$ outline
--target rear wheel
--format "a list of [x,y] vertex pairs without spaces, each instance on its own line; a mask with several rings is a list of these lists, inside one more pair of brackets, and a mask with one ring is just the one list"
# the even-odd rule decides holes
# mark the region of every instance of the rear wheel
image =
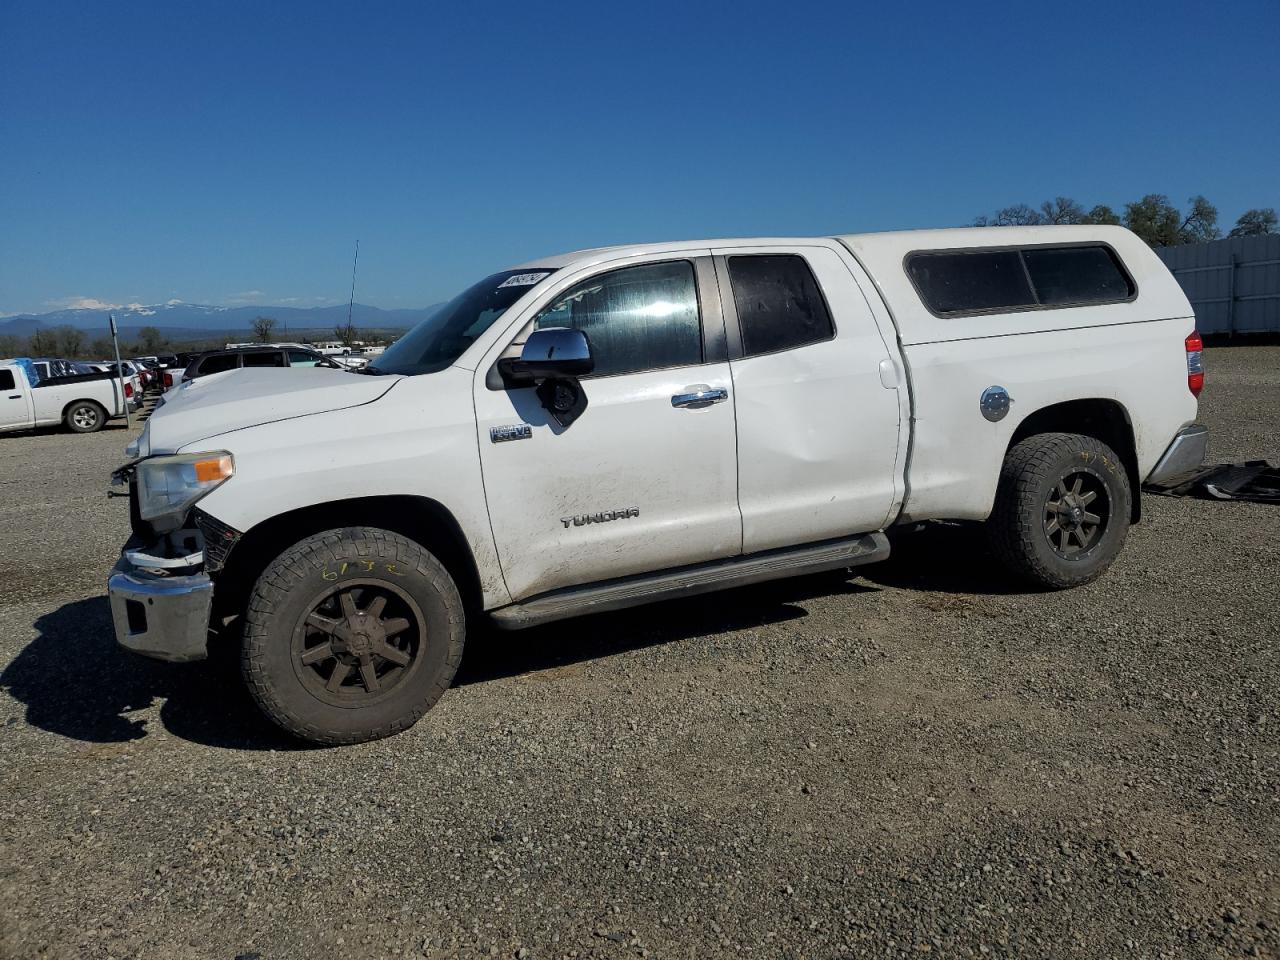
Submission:
[[423,547],[397,534],[373,528],[341,528],[309,537],[283,552],[263,573],[248,598],[241,666],[251,692],[266,715],[290,734],[323,745],[354,743],[386,736],[411,727],[446,691],[461,659],[466,631],[462,601],[453,580],[436,558]]
[[65,411],[64,422],[68,429],[75,432],[83,433],[94,432],[102,428],[106,419],[105,411],[98,403],[91,401],[76,401]]
[[1121,550],[1129,523],[1132,496],[1124,463],[1108,446],[1095,438],[1072,434],[1049,433],[1029,437],[1010,450],[1003,465],[994,508],[987,525],[994,551],[1009,571],[1022,580],[1053,590],[1090,583],[1107,569]]

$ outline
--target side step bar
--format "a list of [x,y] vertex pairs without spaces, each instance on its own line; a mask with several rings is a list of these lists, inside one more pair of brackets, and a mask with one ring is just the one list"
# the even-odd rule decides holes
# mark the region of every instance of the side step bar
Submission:
[[630,607],[660,600],[683,597],[787,577],[878,562],[887,558],[890,552],[889,541],[882,531],[852,537],[775,550],[650,574],[646,574],[553,591],[491,612],[494,623],[502,629],[520,629],[567,618]]

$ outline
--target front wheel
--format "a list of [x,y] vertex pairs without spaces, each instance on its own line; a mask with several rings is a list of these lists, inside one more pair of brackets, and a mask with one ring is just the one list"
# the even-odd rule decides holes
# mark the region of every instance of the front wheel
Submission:
[[1096,438],[1073,434],[1051,433],[1029,437],[1011,448],[1003,464],[994,509],[986,525],[995,554],[1012,574],[1025,581],[1048,589],[1062,589],[1089,583],[1103,574],[1117,556],[1126,537],[1131,507],[1131,493],[1126,468],[1114,451]]
[[304,740],[326,745],[347,744],[382,738],[411,727],[446,692],[461,659],[465,637],[464,605],[454,582],[445,567],[421,545],[386,530],[358,527],[335,529],[307,538],[284,551],[260,576],[250,596],[245,616],[242,671],[251,693],[263,712],[282,729]]

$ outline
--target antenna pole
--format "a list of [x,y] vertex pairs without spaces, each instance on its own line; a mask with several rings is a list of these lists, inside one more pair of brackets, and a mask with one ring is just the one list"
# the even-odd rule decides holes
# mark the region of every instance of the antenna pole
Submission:
[[[355,246],[355,253],[353,259],[353,268],[351,290],[349,302],[348,317],[348,321],[346,331],[348,341],[352,340],[354,336],[354,332],[352,324],[352,314],[354,299],[354,293],[356,282],[356,274],[358,259],[359,242],[357,238]],[[347,347],[351,346],[349,341]]]

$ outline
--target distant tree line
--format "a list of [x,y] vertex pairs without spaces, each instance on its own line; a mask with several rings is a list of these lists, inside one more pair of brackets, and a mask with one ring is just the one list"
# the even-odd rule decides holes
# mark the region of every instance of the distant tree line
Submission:
[[[45,329],[38,329],[26,338],[10,334],[0,334],[0,357],[27,356],[43,357],[48,356],[70,359],[108,360],[113,358],[114,349],[110,335],[90,336],[86,331],[67,325]],[[140,329],[133,340],[121,339],[120,347],[122,357],[154,355],[174,351],[170,342],[156,327],[148,326]]]
[[[109,335],[90,336],[86,331],[68,325],[36,330],[26,337],[10,334],[0,334],[0,358],[19,356],[50,357],[91,360],[112,360],[114,353],[112,341]],[[183,352],[195,352],[222,348],[233,333],[218,339],[171,339],[154,326],[139,328],[135,336],[120,339],[121,358]],[[393,339],[400,331],[359,330],[353,325],[344,323],[333,329],[333,338],[348,346],[357,340],[372,344]],[[277,321],[268,317],[258,317],[251,323],[255,341],[265,343],[272,342]],[[307,344],[325,338],[325,332],[300,331],[295,339]]]
[[[1099,204],[1087,210],[1073,199],[1059,196],[1034,208],[1026,204],[1018,204],[998,210],[993,216],[980,216],[974,222],[975,226],[1044,225],[1055,224],[1101,224],[1124,225],[1154,248],[1215,240],[1222,236],[1218,223],[1218,209],[1202,195],[1191,196],[1185,213],[1172,204],[1165,194],[1149,194],[1138,200],[1124,205],[1123,213],[1118,213],[1109,205]],[[1277,211],[1272,208],[1254,208],[1241,215],[1228,235],[1234,237],[1277,233]]]

